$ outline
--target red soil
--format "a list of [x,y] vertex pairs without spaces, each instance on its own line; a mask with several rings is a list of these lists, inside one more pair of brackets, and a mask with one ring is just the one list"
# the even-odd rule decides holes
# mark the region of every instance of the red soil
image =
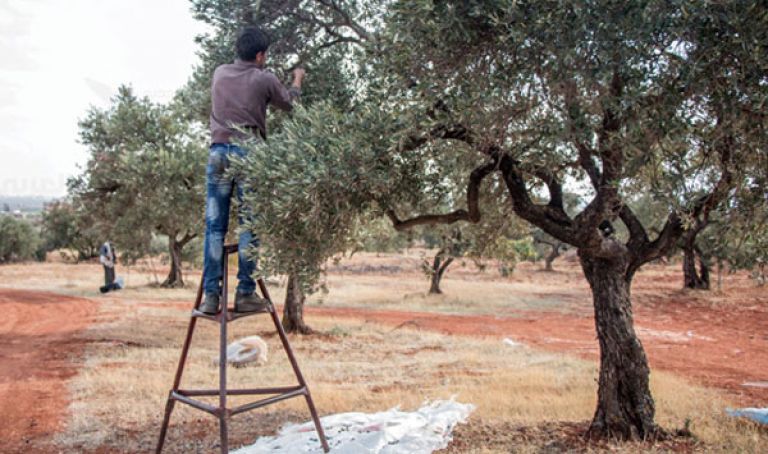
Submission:
[[[632,291],[636,330],[644,345],[653,369],[668,371],[702,384],[725,390],[741,406],[768,406],[768,388],[760,385],[768,381],[768,295],[765,288],[758,288],[744,276],[730,277],[725,292],[680,291],[681,274],[672,268],[651,267],[636,278]],[[0,289],[0,413],[3,417],[0,427],[0,442],[3,452],[28,451],[45,443],[60,429],[67,413],[68,398],[67,379],[75,374],[86,341],[79,335],[90,323],[98,305],[96,301],[36,291]],[[457,335],[487,336],[499,339],[508,338],[537,348],[598,360],[598,351],[589,293],[576,267],[562,263],[558,274],[516,271],[517,279],[535,282],[538,296],[564,301],[559,310],[508,311],[498,315],[462,315],[310,306],[305,309],[310,326],[314,315],[361,319],[388,324],[396,329],[402,325]],[[191,302],[170,304],[187,310]],[[751,381],[758,386],[743,386]]]
[[83,351],[84,341],[78,339],[78,334],[89,324],[98,304],[94,301],[49,293],[23,290],[0,289],[0,404],[2,419],[0,426],[0,444],[3,452],[31,451],[40,448],[38,442],[46,442],[59,430],[67,415],[68,397],[67,380],[77,372],[78,355]]

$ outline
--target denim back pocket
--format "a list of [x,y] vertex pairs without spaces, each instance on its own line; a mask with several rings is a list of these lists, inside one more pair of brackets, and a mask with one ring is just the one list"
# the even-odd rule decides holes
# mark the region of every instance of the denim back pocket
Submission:
[[227,157],[227,151],[224,149],[212,149],[209,154],[208,164],[206,169],[207,175],[210,178],[214,181],[222,181],[225,179],[226,171],[229,166],[229,161]]

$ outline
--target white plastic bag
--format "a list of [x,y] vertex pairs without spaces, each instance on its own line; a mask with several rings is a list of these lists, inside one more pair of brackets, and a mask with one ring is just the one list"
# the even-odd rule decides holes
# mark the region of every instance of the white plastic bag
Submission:
[[[261,337],[254,335],[236,341],[231,343],[227,346],[227,362],[235,366],[239,367],[254,363],[261,366],[267,362],[267,358],[268,348],[266,343]],[[216,358],[213,363],[218,365],[218,358]]]

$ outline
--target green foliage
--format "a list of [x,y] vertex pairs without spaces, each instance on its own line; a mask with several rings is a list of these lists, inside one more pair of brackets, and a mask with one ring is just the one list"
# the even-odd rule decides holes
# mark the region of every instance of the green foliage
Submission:
[[132,261],[148,253],[153,234],[166,235],[182,246],[201,233],[203,220],[205,166],[207,153],[205,132],[184,120],[173,110],[165,106],[153,104],[148,98],[138,99],[128,87],[121,87],[111,107],[105,110],[92,109],[80,123],[82,142],[90,149],[90,157],[82,174],[69,183],[74,205],[82,204],[104,239],[111,239],[121,251],[123,258]]
[[[717,204],[727,186],[765,163],[764,116],[757,115],[766,100],[764,31],[758,2],[741,2],[739,7],[714,3],[649,1],[573,3],[554,1],[433,2],[424,0],[387,2],[378,13],[369,9],[367,38],[357,43],[364,51],[348,53],[344,60],[328,60],[345,69],[342,86],[354,87],[354,96],[337,105],[331,89],[281,125],[281,132],[271,137],[269,144],[255,144],[242,169],[254,191],[246,203],[261,215],[250,225],[271,249],[264,258],[272,272],[302,269],[310,281],[317,276],[324,260],[350,247],[363,218],[393,212],[404,218],[463,207],[471,171],[485,162],[496,160],[498,175],[481,192],[480,207],[508,202],[505,193],[514,198],[513,211],[552,237],[596,254],[607,253],[597,226],[606,221],[625,224],[637,218],[643,230],[620,225],[618,250],[631,256],[632,271],[662,253],[702,210],[702,197],[712,194],[703,211]],[[253,7],[252,16],[302,30],[296,4]],[[227,2],[206,2],[205,13],[224,22],[240,17],[244,7],[226,10]],[[578,188],[580,202],[572,210],[558,197],[564,183]],[[298,58],[294,49],[276,52],[277,62]],[[343,4],[354,18],[361,11],[357,3]],[[508,211],[492,221],[511,218]]]
[[41,240],[38,232],[34,226],[26,220],[18,219],[8,215],[0,215],[0,263],[5,263],[28,260],[35,258],[40,259],[39,250],[40,250]]
[[354,234],[373,203],[369,196],[377,173],[387,171],[375,160],[364,157],[366,147],[345,137],[343,141],[337,137],[340,130],[347,128],[345,117],[329,104],[319,103],[311,108],[298,107],[281,132],[272,137],[268,143],[257,141],[245,144],[248,149],[247,156],[233,167],[241,175],[245,189],[244,203],[255,215],[244,225],[258,236],[264,246],[260,256],[263,269],[268,273],[298,275],[303,285],[309,288],[317,283],[322,265],[328,258],[355,245]]
[[362,225],[386,208],[395,207],[404,212],[420,208],[446,204],[452,196],[448,191],[458,186],[440,172],[445,169],[461,182],[466,176],[461,172],[469,167],[466,157],[445,156],[440,146],[421,151],[415,157],[403,157],[392,153],[404,137],[391,132],[406,119],[397,120],[373,106],[363,105],[354,113],[343,113],[328,103],[317,103],[311,107],[297,107],[292,118],[284,123],[283,129],[265,143],[259,141],[243,144],[250,151],[235,171],[243,176],[246,187],[245,205],[257,215],[246,226],[262,239],[263,250],[260,257],[264,269],[270,273],[298,273],[307,289],[316,284],[325,261],[337,254],[354,248]]
[[492,257],[499,260],[499,270],[501,275],[506,277],[513,272],[517,264],[523,261],[534,261],[537,257],[537,252],[531,237],[527,237],[515,240],[504,237],[497,237],[490,249],[492,253]]
[[[347,57],[356,51],[355,43],[363,38],[355,30],[354,24],[371,17],[378,1],[357,2],[318,2],[310,0],[300,0],[288,2],[244,2],[240,0],[191,0],[194,17],[212,27],[212,31],[196,38],[200,46],[201,64],[196,68],[186,86],[179,91],[174,102],[190,117],[207,124],[210,108],[210,93],[211,77],[216,66],[234,61],[236,57],[234,45],[239,31],[245,26],[256,25],[266,29],[272,42],[268,52],[268,64],[280,78],[287,81],[290,75],[290,69],[298,65],[305,67],[311,76],[307,78],[302,90],[304,103],[311,104],[317,101],[329,102],[341,109],[349,108],[356,84],[350,77],[351,68]],[[280,126],[273,124],[269,128],[276,131]],[[274,119],[279,123],[280,117]]]
[[412,242],[412,232],[398,232],[392,226],[390,221],[383,218],[377,217],[361,224],[356,233],[354,251],[362,250],[368,252],[398,252],[408,247]]
[[753,182],[731,193],[731,197],[712,215],[709,224],[697,237],[696,243],[706,261],[727,262],[731,270],[743,269],[754,271],[756,279],[764,279],[762,269],[768,261],[768,212],[765,208],[768,201],[768,193],[763,185]]
[[43,240],[43,247],[46,252],[59,249],[72,249],[77,255],[77,259],[88,259],[98,255],[99,246],[103,242],[97,230],[91,221],[91,218],[82,205],[76,207],[71,201],[56,201],[46,205],[43,211],[41,235]]

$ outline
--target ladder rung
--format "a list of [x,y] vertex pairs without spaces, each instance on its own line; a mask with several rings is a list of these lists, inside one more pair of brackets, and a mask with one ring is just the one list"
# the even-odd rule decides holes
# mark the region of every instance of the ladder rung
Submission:
[[252,403],[246,404],[233,408],[230,413],[233,415],[258,408],[278,402],[284,400],[302,395],[306,395],[306,389],[302,386],[301,388],[293,391],[276,396],[260,400]]
[[[260,314],[269,313],[274,311],[274,306],[270,305],[267,310],[263,311],[247,312],[238,313],[231,309],[227,309],[227,321],[230,321],[249,316]],[[210,315],[193,308],[191,316],[203,319],[219,322],[220,321],[221,311],[215,315]]]
[[[303,390],[303,386],[297,385],[299,386],[265,388],[243,389],[226,389],[226,395],[253,395],[280,394]],[[186,390],[181,389],[176,391],[179,394],[185,396],[216,396],[220,395],[220,390],[216,389]]]
[[231,309],[228,309],[228,319],[229,321],[248,316],[259,314],[267,314],[274,311],[274,306],[270,304],[265,311],[245,312],[241,313],[235,312]]
[[219,409],[211,405],[185,396],[175,391],[171,391],[171,398],[183,403],[215,415],[219,413]]

